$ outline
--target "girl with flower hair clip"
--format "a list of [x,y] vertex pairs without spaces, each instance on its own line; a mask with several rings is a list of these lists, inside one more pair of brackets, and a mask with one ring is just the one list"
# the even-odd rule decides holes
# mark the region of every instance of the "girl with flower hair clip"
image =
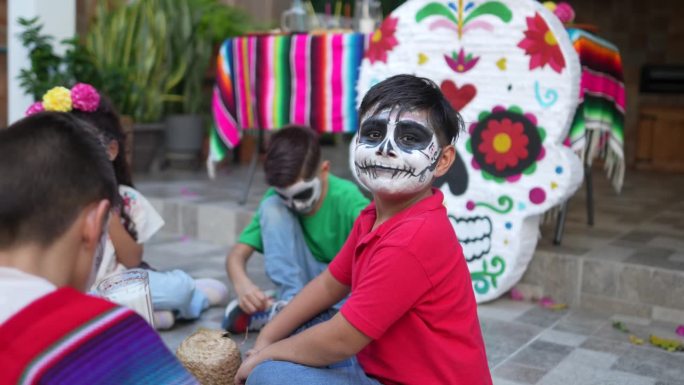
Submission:
[[113,209],[111,214],[112,218],[109,223],[108,236],[102,263],[97,273],[96,284],[106,276],[130,268],[148,268],[155,326],[159,329],[167,329],[173,326],[175,319],[195,319],[210,306],[223,305],[227,300],[227,287],[219,281],[212,279],[194,279],[180,269],[162,272],[153,269],[143,261],[143,243],[151,238],[164,224],[163,219],[141,193],[134,189],[129,165],[126,160],[125,136],[117,113],[109,100],[99,94],[93,86],[79,82],[70,89],[63,87],[54,87],[43,96],[42,100],[31,105],[25,114],[29,115],[45,111],[54,111],[68,113],[88,122],[97,129],[98,137],[106,149],[107,155],[112,163],[119,188],[122,205]]

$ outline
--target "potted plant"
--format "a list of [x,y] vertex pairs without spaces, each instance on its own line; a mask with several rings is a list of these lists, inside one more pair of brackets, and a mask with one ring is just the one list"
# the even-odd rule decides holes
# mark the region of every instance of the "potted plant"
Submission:
[[128,117],[133,123],[133,131],[135,138],[133,152],[133,170],[145,172],[159,163],[164,134],[163,114],[165,102],[181,102],[182,96],[174,92],[186,70],[188,58],[175,58],[167,37],[177,27],[175,20],[165,17],[164,11],[169,8],[170,0],[117,1],[100,1],[96,7],[95,16],[85,39],[85,44],[100,72],[111,77],[122,76],[125,84],[117,85],[117,89],[109,88],[114,84],[105,82],[103,88],[119,109],[120,113]]
[[228,37],[237,35],[246,31],[248,21],[246,15],[242,10],[224,4],[216,0],[176,0],[171,3],[167,2],[165,12],[176,26],[168,36],[171,49],[174,60],[188,60],[181,80],[173,92],[182,95],[182,101],[166,103],[167,116],[166,123],[166,150],[168,159],[181,159],[198,160],[206,132],[206,125],[209,121],[210,84],[207,80],[214,74],[207,74],[214,51],[214,47]]

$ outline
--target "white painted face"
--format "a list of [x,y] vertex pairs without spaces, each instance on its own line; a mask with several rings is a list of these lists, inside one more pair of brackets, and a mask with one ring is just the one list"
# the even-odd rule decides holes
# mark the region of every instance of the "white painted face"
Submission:
[[294,211],[300,214],[306,214],[310,212],[319,200],[321,195],[321,183],[320,178],[316,177],[307,181],[301,180],[285,188],[275,188],[277,195],[283,200],[284,204]]
[[355,171],[362,184],[374,193],[392,195],[408,195],[418,192],[431,184],[436,166],[441,152],[437,137],[433,129],[427,122],[426,111],[404,112],[400,115],[395,111],[384,110],[372,115],[366,115],[362,120],[353,152]]

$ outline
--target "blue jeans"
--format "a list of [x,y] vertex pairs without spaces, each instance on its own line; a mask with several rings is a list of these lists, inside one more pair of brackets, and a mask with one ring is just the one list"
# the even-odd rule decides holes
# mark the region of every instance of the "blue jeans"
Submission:
[[327,268],[327,264],[320,262],[314,258],[306,243],[302,229],[296,214],[285,205],[278,196],[274,195],[267,198],[260,204],[259,211],[261,234],[264,252],[266,274],[277,287],[277,299],[289,301],[307,284]]
[[209,303],[207,297],[199,290],[195,290],[195,282],[193,278],[183,271],[177,269],[175,270],[160,272],[159,271],[147,270],[149,276],[152,305],[154,310],[170,310],[174,312],[177,318],[184,319],[198,319],[202,311],[209,307]]
[[[284,385],[288,384],[325,385],[382,385],[378,381],[367,376],[354,356],[345,360],[323,367],[312,367],[285,361],[265,361],[256,366],[247,379],[247,385]],[[320,314],[300,327],[294,334],[298,333],[316,324],[329,320],[338,311],[330,310]]]

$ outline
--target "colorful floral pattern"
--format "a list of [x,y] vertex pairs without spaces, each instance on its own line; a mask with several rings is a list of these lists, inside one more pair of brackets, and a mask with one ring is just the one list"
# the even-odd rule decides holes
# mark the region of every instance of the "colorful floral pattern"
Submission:
[[461,48],[457,55],[454,50],[451,57],[444,55],[445,60],[448,66],[453,70],[458,73],[464,73],[470,70],[478,63],[479,57],[473,57],[472,53],[466,55],[463,48]]
[[507,110],[501,106],[497,106],[490,112],[485,111],[480,116],[478,122],[472,124],[469,129],[470,137],[465,147],[473,156],[471,164],[476,169],[481,169],[484,178],[502,183],[506,180],[512,182],[519,180],[522,174],[531,175],[536,169],[536,161],[543,158],[544,152],[542,144],[545,134],[544,128],[537,127],[537,121],[535,116],[531,114],[523,114],[519,107],[513,106]]
[[399,18],[387,17],[380,26],[373,34],[370,39],[369,46],[366,52],[366,57],[370,60],[371,64],[377,62],[377,61],[385,63],[387,62],[387,53],[393,50],[398,44],[395,34]]
[[527,17],[526,21],[528,29],[524,32],[525,38],[519,42],[518,47],[523,49],[530,58],[529,69],[532,70],[536,68],[543,68],[548,64],[555,72],[560,73],[565,67],[565,60],[555,36],[539,13],[535,13],[535,17]]
[[393,75],[410,73],[432,79],[466,123],[467,131],[462,133],[455,144],[457,155],[455,165],[434,184],[444,193],[447,213],[461,244],[461,249],[470,269],[474,292],[478,302],[491,300],[508,291],[519,281],[534,253],[538,230],[536,226],[542,214],[570,197],[582,181],[582,163],[562,142],[572,118],[579,94],[580,66],[568,34],[559,21],[538,2],[517,0],[428,0],[406,2],[389,16],[398,21],[393,37],[399,42],[388,55],[387,64],[363,60],[358,86],[360,97],[374,84]]

